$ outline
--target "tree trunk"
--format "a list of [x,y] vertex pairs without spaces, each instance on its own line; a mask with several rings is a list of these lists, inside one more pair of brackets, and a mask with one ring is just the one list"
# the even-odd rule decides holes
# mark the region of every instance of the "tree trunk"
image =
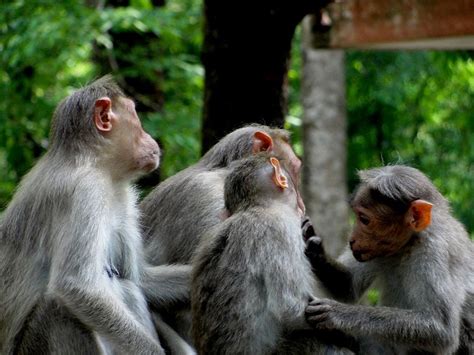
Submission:
[[324,30],[318,34],[318,26],[314,26],[315,17],[307,17],[303,22],[303,73],[302,77],[303,131],[304,160],[303,177],[303,193],[308,213],[316,230],[323,239],[326,250],[334,256],[339,254],[346,242],[349,210],[347,200],[346,153],[345,75],[345,52],[340,50],[322,50],[315,47],[316,43],[321,43],[321,36],[325,36]]
[[204,153],[224,135],[246,123],[259,123],[282,127],[287,109],[286,84],[289,56],[293,36],[296,26],[306,14],[315,11],[322,6],[323,1],[299,0],[294,1],[284,0],[272,1],[268,0],[256,1],[243,0],[236,2],[216,0],[205,0],[205,18],[204,41],[202,58],[205,69],[205,84],[203,124],[202,152]]

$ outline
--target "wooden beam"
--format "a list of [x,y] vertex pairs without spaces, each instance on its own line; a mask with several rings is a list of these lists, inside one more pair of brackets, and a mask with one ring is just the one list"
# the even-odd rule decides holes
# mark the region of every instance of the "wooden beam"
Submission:
[[474,0],[338,0],[328,7],[332,24],[330,32],[330,47],[339,48],[361,47],[400,48],[474,48]]

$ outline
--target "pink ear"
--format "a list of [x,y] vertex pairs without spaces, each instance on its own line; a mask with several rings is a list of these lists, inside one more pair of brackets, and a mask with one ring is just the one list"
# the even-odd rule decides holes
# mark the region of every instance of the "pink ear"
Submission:
[[273,141],[271,137],[266,133],[262,131],[258,131],[254,133],[253,153],[256,153],[264,151],[270,151],[273,147]]
[[112,130],[112,125],[110,116],[111,110],[111,101],[109,97],[104,97],[99,99],[95,101],[94,118],[94,122],[97,129],[101,132],[108,132]]
[[272,178],[275,184],[279,187],[284,190],[284,189],[288,188],[288,181],[286,176],[282,173],[280,164],[278,159],[271,157],[270,162],[273,167],[274,171],[273,170]]
[[431,213],[433,204],[424,200],[414,200],[411,204],[409,209],[407,213],[407,217],[408,223],[411,229],[416,232],[419,232],[427,228],[431,223]]

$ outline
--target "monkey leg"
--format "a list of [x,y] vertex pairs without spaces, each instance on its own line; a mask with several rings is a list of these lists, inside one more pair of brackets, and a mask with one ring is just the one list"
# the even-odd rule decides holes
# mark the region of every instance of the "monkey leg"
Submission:
[[64,306],[54,300],[50,300],[42,299],[36,306],[30,314],[21,332],[16,338],[15,354],[23,355],[64,354],[79,355],[98,354],[102,353],[99,343],[95,334],[70,313]]

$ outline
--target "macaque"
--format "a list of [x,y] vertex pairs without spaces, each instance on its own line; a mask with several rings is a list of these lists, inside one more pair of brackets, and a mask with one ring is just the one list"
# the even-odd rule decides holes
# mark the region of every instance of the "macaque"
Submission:
[[305,244],[301,234],[301,220],[303,212],[299,205],[297,189],[288,172],[282,168],[278,159],[267,153],[263,153],[235,162],[224,181],[225,208],[230,216],[206,236],[196,254],[193,266],[191,301],[192,307],[194,344],[199,354],[270,354],[275,353],[292,354],[348,353],[348,350],[322,345],[315,333],[311,331],[304,319],[304,310],[316,287],[314,278],[311,274],[311,267],[304,253]]
[[438,191],[426,176],[415,168],[394,165],[359,172],[361,183],[351,203],[356,219],[350,242],[351,253],[344,253],[338,261],[331,260],[325,253],[320,239],[314,236],[309,239],[306,252],[317,275],[323,284],[336,299],[345,302],[355,302],[376,281],[380,291],[379,307],[346,304],[327,299],[313,300],[306,309],[307,320],[316,329],[339,330],[361,339],[361,353],[400,354],[474,354],[474,247],[462,225],[451,214],[448,202]]
[[[207,231],[221,222],[225,218],[224,211],[224,194],[223,190],[224,180],[229,170],[228,166],[232,162],[259,152],[270,152],[283,158],[282,164],[286,166],[289,172],[289,177],[298,188],[301,161],[296,157],[289,143],[289,133],[280,129],[273,129],[266,126],[253,125],[238,129],[226,136],[205,154],[199,162],[192,166],[167,179],[156,187],[140,204],[140,208],[143,213],[143,221],[147,256],[153,265],[159,265],[167,263],[189,263],[202,237]],[[297,189],[298,202],[300,207],[304,212],[304,204]]]
[[[152,319],[147,303],[157,308],[178,302],[187,302],[189,297],[190,267],[182,265],[153,267],[144,264],[141,238],[138,225],[137,194],[130,182],[155,169],[159,163],[160,147],[142,128],[132,100],[126,97],[110,76],[106,76],[75,92],[60,103],[53,116],[49,150],[22,181],[0,223],[0,354],[95,354],[100,353],[165,354],[154,325],[160,328],[160,318]],[[176,353],[191,349],[186,343],[169,338],[169,343],[182,346]],[[165,342],[169,336],[178,336],[173,331],[161,336]]]
[[[152,265],[159,265],[177,263],[190,263],[191,259],[204,235],[211,229],[218,225],[226,216],[224,205],[224,180],[227,175],[232,162],[260,152],[268,152],[280,156],[289,174],[288,178],[292,180],[297,190],[298,205],[303,212],[305,208],[298,189],[301,163],[293,151],[289,143],[289,132],[260,125],[251,125],[236,130],[226,136],[205,154],[200,161],[159,184],[140,204],[143,217],[142,221],[146,254],[147,258]],[[189,311],[185,309],[171,309],[171,314],[165,315],[166,321],[174,327],[187,341],[191,341],[190,327],[191,323]]]

